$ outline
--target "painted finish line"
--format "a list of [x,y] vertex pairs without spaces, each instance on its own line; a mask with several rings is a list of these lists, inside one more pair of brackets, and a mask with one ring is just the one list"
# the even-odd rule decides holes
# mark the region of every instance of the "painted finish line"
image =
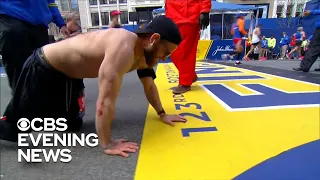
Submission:
[[178,73],[173,64],[160,64],[157,69],[157,77],[156,81],[163,104],[167,112],[183,115],[188,119],[187,123],[178,124],[174,127],[167,126],[160,122],[155,111],[150,105],[147,115],[146,121],[136,172],[135,179],[141,180],[148,179],[190,179],[194,180],[205,179],[233,179],[250,170],[254,172],[259,164],[277,155],[286,151],[315,140],[319,138],[319,110],[320,100],[319,85],[252,71],[234,67],[198,62],[197,67],[197,73],[200,80],[193,86],[191,91],[182,95],[173,95],[170,88],[177,85]]

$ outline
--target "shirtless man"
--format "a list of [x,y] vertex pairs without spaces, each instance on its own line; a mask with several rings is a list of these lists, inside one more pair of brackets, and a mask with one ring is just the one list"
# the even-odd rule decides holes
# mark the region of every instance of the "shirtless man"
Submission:
[[68,110],[69,106],[70,93],[73,89],[69,82],[74,79],[89,78],[94,78],[99,77],[99,93],[96,105],[96,129],[99,139],[100,144],[106,154],[128,157],[128,152],[136,152],[138,146],[136,143],[119,140],[112,141],[110,133],[111,123],[115,113],[115,103],[120,90],[123,77],[126,73],[136,69],[139,77],[143,85],[147,99],[157,112],[163,122],[168,124],[174,126],[173,122],[186,122],[186,118],[176,115],[170,115],[166,114],[161,104],[156,86],[153,80],[156,77],[152,67],[156,65],[158,60],[166,60],[171,53],[176,50],[182,39],[177,26],[172,20],[163,16],[157,17],[143,29],[140,29],[133,33],[123,29],[113,29],[94,31],[79,35],[59,42],[44,46],[35,51],[28,59],[25,64],[21,74],[11,102],[10,110],[5,121],[0,121],[0,138],[6,140],[13,141],[17,141],[17,121],[23,117],[30,119],[37,117],[42,118],[47,117],[54,118],[63,117]]

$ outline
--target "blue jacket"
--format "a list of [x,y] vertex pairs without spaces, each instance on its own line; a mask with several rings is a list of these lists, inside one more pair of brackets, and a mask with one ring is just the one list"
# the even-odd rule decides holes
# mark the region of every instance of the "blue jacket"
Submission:
[[282,37],[279,44],[281,45],[279,46],[289,45],[290,41],[288,36],[287,35],[284,37]]
[[0,10],[0,14],[5,14],[12,17],[16,18],[33,25],[43,25],[47,27],[50,22],[53,22],[60,28],[65,25],[64,19],[62,17],[56,4],[55,5],[55,0],[0,0],[1,2]]
[[261,40],[261,47],[263,48],[267,48],[268,46],[268,40],[264,39],[265,40]]
[[[318,10],[311,10],[310,13],[311,11],[311,15],[320,15],[320,9],[316,9]],[[318,21],[316,23],[316,28],[320,27],[320,20],[318,16]]]

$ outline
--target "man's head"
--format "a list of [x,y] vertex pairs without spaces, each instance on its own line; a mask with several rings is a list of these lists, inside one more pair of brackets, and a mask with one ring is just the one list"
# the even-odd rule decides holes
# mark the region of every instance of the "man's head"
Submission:
[[66,19],[66,26],[68,30],[72,33],[77,31],[81,29],[80,22],[79,18],[76,17],[76,15],[71,13],[71,14],[68,15]]
[[261,26],[263,25],[259,24],[255,27],[261,29],[263,27]]
[[263,36],[262,35],[262,39],[265,39],[267,37]]
[[114,23],[118,23],[119,15],[122,13],[120,11],[116,10],[115,10],[110,13],[112,22]]
[[303,27],[298,27],[297,30],[298,31],[300,32],[303,31]]
[[145,56],[148,66],[152,67],[157,64],[158,60],[166,60],[177,48],[180,43],[181,43],[182,39],[180,32],[177,25],[170,19],[165,16],[161,15],[156,17],[148,24],[144,28],[135,30],[135,32],[140,39],[145,52]]
[[270,38],[273,39],[274,37],[275,36],[271,35]]
[[286,35],[286,32],[283,32],[283,37],[287,36]]
[[238,19],[244,19],[244,15],[243,14],[239,14],[235,17]]

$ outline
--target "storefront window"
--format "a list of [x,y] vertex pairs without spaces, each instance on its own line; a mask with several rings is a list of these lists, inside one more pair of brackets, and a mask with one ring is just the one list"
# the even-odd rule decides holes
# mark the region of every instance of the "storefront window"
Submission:
[[89,4],[92,5],[97,5],[97,0],[89,0]]
[[126,11],[121,11],[120,18],[120,20],[121,24],[128,24],[128,12]]
[[91,16],[92,26],[99,26],[99,13],[91,13]]

